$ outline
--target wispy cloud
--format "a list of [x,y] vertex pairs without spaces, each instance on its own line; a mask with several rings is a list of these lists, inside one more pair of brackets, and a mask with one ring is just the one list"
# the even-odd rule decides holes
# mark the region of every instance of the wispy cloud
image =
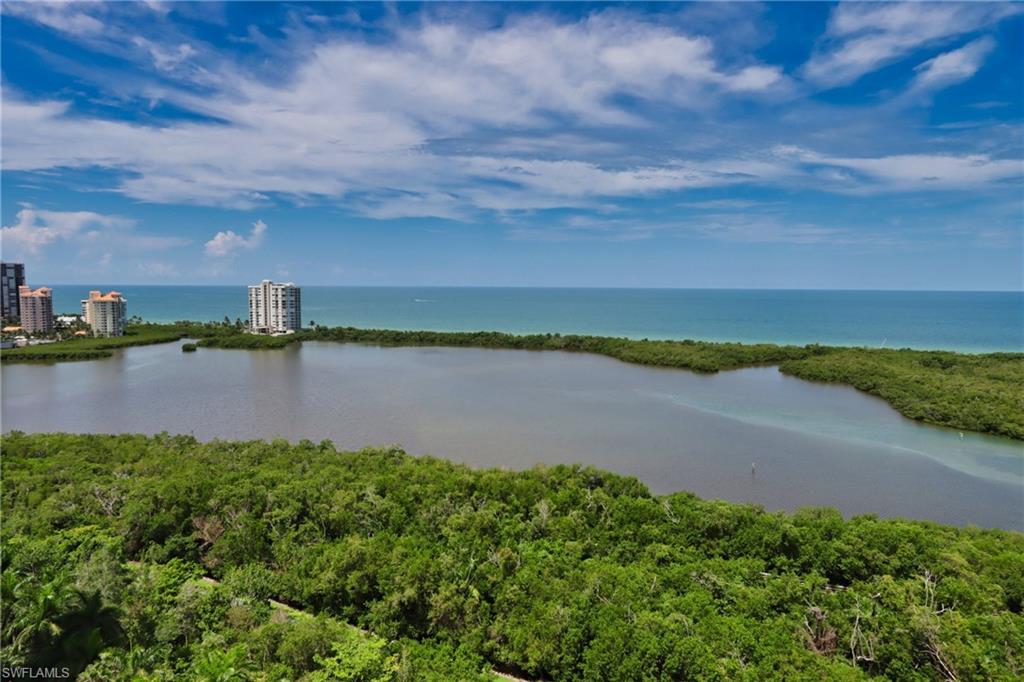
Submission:
[[1021,7],[1006,3],[905,3],[841,3],[832,11],[826,34],[815,53],[804,66],[803,73],[808,80],[821,86],[832,87],[850,84],[863,76],[909,55],[917,49],[981,30],[1022,11]]
[[1024,175],[1024,166],[1019,159],[995,159],[983,154],[905,154],[876,157],[846,157],[822,154],[798,147],[777,147],[774,151],[779,157],[800,165],[807,174],[815,173],[817,168],[828,172],[817,176],[828,182],[827,187],[836,191],[869,192],[922,191],[978,188],[1009,181],[1019,181]]
[[103,22],[94,16],[93,12],[98,9],[102,11],[102,7],[89,3],[65,2],[13,2],[4,4],[3,13],[23,18],[73,36],[82,38],[102,35],[104,28]]
[[506,237],[510,240],[551,242],[590,241],[625,242],[651,239],[657,234],[671,229],[673,224],[651,220],[630,218],[622,219],[593,217],[588,215],[574,215],[558,222],[541,224],[536,223],[515,225],[506,230]]
[[1013,159],[1001,159],[982,154],[907,154],[857,158],[827,154],[791,146],[749,151],[742,157],[667,160],[661,164],[618,167],[583,161],[432,153],[393,142],[394,148],[380,148],[381,139],[363,145],[356,133],[347,133],[344,144],[322,139],[314,124],[301,126],[302,115],[271,109],[263,119],[246,106],[245,125],[226,126],[191,122],[157,128],[123,122],[81,118],[69,115],[63,102],[29,103],[7,96],[4,111],[6,170],[43,170],[64,167],[105,167],[132,173],[121,180],[119,192],[146,201],[252,208],[266,203],[271,195],[291,196],[295,201],[347,199],[352,208],[374,218],[422,216],[463,219],[477,211],[533,210],[546,208],[594,206],[606,199],[746,184],[769,186],[813,186],[825,191],[860,192],[975,188],[1020,177],[1022,164]]
[[173,264],[160,261],[140,261],[136,263],[136,269],[139,274],[143,274],[149,277],[166,278],[172,278],[180,276],[178,268]]
[[733,214],[720,214],[685,222],[681,227],[706,237],[722,241],[755,244],[765,244],[769,243],[799,245],[851,246],[891,246],[898,242],[897,238],[883,232],[843,227],[834,227],[796,220],[784,220],[777,217]]
[[602,219],[589,216],[575,216],[553,224],[531,224],[514,226],[505,233],[509,239],[520,241],[562,242],[585,241],[628,242],[650,239],[660,236],[693,237],[734,243],[847,246],[892,246],[899,240],[880,231],[828,226],[797,220],[788,220],[780,216],[742,210],[703,214],[697,217],[648,219]]
[[135,221],[121,216],[107,215],[89,211],[62,211],[44,210],[25,205],[16,215],[15,223],[0,229],[0,240],[5,250],[17,254],[39,255],[48,247],[62,242],[71,243],[88,250],[115,248],[121,251],[146,251],[159,250],[187,244],[187,239],[134,233]]
[[716,199],[714,200],[709,200],[686,202],[682,202],[678,204],[680,207],[701,210],[740,210],[763,206],[765,202],[741,199]]
[[190,43],[181,43],[168,47],[164,47],[141,36],[135,36],[132,40],[133,44],[147,51],[152,58],[154,66],[161,71],[173,71],[185,61],[196,54],[196,50]]
[[[4,90],[4,170],[44,172],[100,168],[114,177],[114,190],[139,201],[254,209],[283,199],[300,205],[324,203],[382,221],[412,217],[504,221],[510,214],[560,208],[601,210],[669,193],[677,204],[699,190],[740,186],[781,187],[855,194],[983,189],[1020,179],[1019,147],[996,145],[984,129],[975,134],[980,143],[946,150],[930,142],[892,135],[896,114],[866,108],[832,107],[787,99],[806,94],[781,67],[738,52],[725,34],[706,35],[683,21],[657,21],[626,10],[595,11],[572,20],[545,12],[513,13],[496,25],[424,13],[413,22],[391,18],[371,33],[314,31],[303,16],[288,25],[289,41],[272,41],[255,30],[245,39],[274,55],[273,74],[248,67],[243,59],[175,30],[133,32],[134,23],[114,20],[122,13],[149,12],[162,29],[168,21],[166,9],[78,5],[12,10],[16,15],[56,29],[97,49],[135,62],[148,75],[131,82],[121,97],[159,98],[192,115],[155,120],[82,113],[73,100],[35,99]],[[975,37],[1019,9],[1002,5],[841,5],[833,9],[826,33],[801,73],[823,88],[847,83],[896,60],[918,54],[910,91],[929,92],[972,77],[994,46],[993,37]],[[204,245],[216,259],[256,245],[263,233],[246,235],[225,229]],[[118,40],[91,32],[89,18],[107,20]],[[765,116],[736,117],[735,110],[763,104]],[[777,125],[778,101],[789,102]],[[950,51],[948,42],[975,38]],[[924,45],[934,56],[922,62]]]
[[995,47],[995,39],[986,36],[969,43],[958,49],[943,53],[919,65],[915,70],[917,74],[910,87],[911,91],[928,91],[937,90],[970,79],[981,67],[986,57]]
[[[218,123],[172,122],[160,126],[77,116],[66,102],[29,102],[5,92],[5,168],[12,170],[100,167],[124,172],[119,190],[140,200],[251,208],[278,194],[297,200],[351,197],[356,208],[381,217],[415,214],[450,217],[484,207],[471,201],[478,177],[509,185],[494,202],[526,209],[562,203],[575,206],[580,197],[669,190],[727,180],[677,165],[655,166],[617,160],[605,166],[575,159],[537,159],[537,140],[556,133],[568,118],[589,126],[648,126],[649,122],[621,104],[624,97],[703,110],[724,99],[769,96],[787,86],[780,67],[751,60],[726,66],[716,61],[713,40],[624,13],[603,11],[569,23],[539,14],[516,18],[490,31],[452,22],[430,21],[396,28],[390,42],[379,42],[348,35],[320,41],[306,54],[299,49],[293,71],[271,84],[249,73],[228,58],[207,58],[201,85],[217,90],[196,95],[189,73],[179,73],[179,86],[140,87],[140,97],[159,90],[159,97]],[[178,39],[162,44],[137,36],[130,40],[163,75],[201,49]],[[470,136],[485,129],[495,148],[453,151],[436,142]],[[593,135],[578,142],[575,153],[624,149]],[[383,205],[396,191],[403,197],[398,207]],[[532,146],[525,144],[525,130],[537,130]],[[510,147],[528,156],[506,156]]]

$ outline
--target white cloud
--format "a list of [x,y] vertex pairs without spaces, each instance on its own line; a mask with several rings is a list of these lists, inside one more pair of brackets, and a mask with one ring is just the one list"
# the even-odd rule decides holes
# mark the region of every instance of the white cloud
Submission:
[[90,3],[58,2],[8,2],[3,4],[2,13],[25,19],[71,35],[80,37],[101,35],[104,30],[104,24],[89,13],[97,6]]
[[726,81],[728,89],[735,91],[760,92],[765,91],[784,82],[785,78],[780,68],[775,66],[751,66],[743,69],[734,75],[727,77]]
[[[265,111],[265,118],[246,108],[238,127],[191,123],[155,128],[115,121],[76,119],[63,115],[64,107],[50,102],[33,105],[13,100],[11,119],[4,108],[6,170],[37,170],[58,167],[100,166],[134,173],[123,180],[119,190],[136,199],[159,202],[178,202],[248,208],[263,204],[271,193],[299,198],[341,198],[351,194],[370,195],[352,202],[379,217],[418,214],[453,218],[475,209],[524,208],[578,204],[581,199],[602,196],[623,196],[736,182],[729,174],[676,162],[659,166],[605,167],[590,162],[432,153],[420,147],[427,138],[391,127],[392,139],[385,122],[378,136],[360,123],[351,130],[316,131],[319,125],[346,125],[345,121],[318,114],[319,121],[302,121],[307,117],[254,101],[249,106]],[[480,192],[480,179],[502,183]],[[384,200],[397,202],[393,208],[383,207]]]
[[189,58],[196,54],[196,50],[190,43],[180,43],[174,46],[164,47],[141,36],[135,36],[132,40],[133,44],[147,51],[150,55],[156,68],[161,71],[172,71]]
[[778,216],[761,214],[745,210],[706,214],[694,219],[604,219],[587,216],[574,216],[558,224],[538,226],[528,224],[514,226],[506,232],[507,238],[519,241],[567,242],[574,241],[594,241],[625,242],[649,239],[661,234],[696,236],[713,240],[742,243],[775,243],[799,245],[859,245],[868,246],[891,245],[896,242],[892,237],[872,231],[819,225],[798,220],[785,220]]
[[464,221],[468,221],[470,217],[463,200],[442,191],[422,193],[409,193],[405,192],[392,195],[386,194],[366,199],[355,200],[349,204],[364,216],[379,220],[388,220],[411,217],[430,217]]
[[548,193],[552,196],[565,197],[633,196],[665,191],[727,184],[730,180],[722,174],[677,162],[664,165],[621,169],[607,169],[591,163],[576,161],[556,161],[482,157],[464,159],[468,171],[476,176],[518,185],[538,194]]
[[817,245],[822,244],[852,246],[857,245],[889,245],[895,242],[892,237],[871,232],[840,227],[831,227],[793,220],[781,220],[777,218],[732,214],[705,217],[699,221],[693,221],[683,224],[692,231],[715,240],[743,243],[777,243],[799,245]]
[[506,238],[517,241],[560,242],[588,241],[627,242],[646,240],[669,229],[674,225],[635,219],[601,219],[588,216],[573,216],[560,223],[539,225],[529,224],[513,226],[506,231]]
[[1006,3],[906,3],[842,3],[833,8],[824,40],[803,69],[804,74],[811,82],[828,87],[846,85],[890,63],[908,56],[915,50],[983,29],[1022,11],[1021,7]]
[[923,63],[916,68],[917,75],[911,85],[912,91],[937,90],[970,79],[981,67],[985,59],[995,46],[995,41],[987,36],[971,42],[958,49],[943,53]]
[[[723,97],[763,95],[785,84],[779,68],[750,61],[727,69],[716,61],[712,40],[610,11],[567,23],[540,16],[512,19],[496,30],[480,30],[464,24],[429,22],[396,30],[392,42],[368,42],[348,34],[314,45],[287,77],[268,84],[223,59],[202,59],[211,68],[201,82],[218,90],[197,95],[189,88],[160,85],[159,96],[179,106],[217,119],[223,123],[177,121],[160,127],[71,115],[65,102],[21,102],[14,93],[4,92],[4,162],[6,170],[100,167],[124,172],[118,191],[139,200],[253,208],[280,194],[299,201],[348,198],[374,215],[464,215],[480,206],[467,206],[464,198],[478,171],[492,177],[508,176],[496,163],[479,159],[479,146],[508,137],[519,150],[531,155],[525,138],[543,139],[568,118],[584,126],[649,125],[617,100],[623,96],[705,110]],[[568,191],[567,200],[600,192],[572,188],[587,176],[619,195],[628,184],[645,191],[685,185],[696,178],[676,167],[629,169],[642,164],[620,163],[602,169],[585,162],[557,159],[534,175],[553,178]],[[195,49],[176,37],[165,45],[137,36],[132,42],[155,62],[156,71],[175,71]],[[538,185],[525,179],[501,201],[529,205],[556,203],[557,189],[531,199]],[[481,131],[489,131],[476,150],[439,153],[434,143]],[[407,195],[396,208],[382,206],[395,193]],[[589,150],[622,148],[596,139]],[[586,154],[587,140],[580,140],[575,151]],[[513,166],[536,161],[511,157]],[[571,153],[548,146],[548,153]]]
[[679,207],[701,210],[718,210],[747,209],[757,207],[762,205],[766,202],[738,199],[717,199],[715,200],[709,200],[679,203]]
[[183,238],[139,233],[135,231],[136,221],[122,216],[101,214],[89,211],[56,211],[39,209],[29,205],[23,205],[16,215],[15,223],[0,229],[0,242],[6,252],[31,256],[40,256],[48,247],[61,243],[73,245],[82,253],[91,254],[103,253],[104,258],[110,259],[109,250],[118,253],[133,253],[159,251],[188,244],[189,240]]
[[75,238],[84,239],[94,239],[102,230],[131,228],[135,223],[131,219],[85,211],[69,212],[40,210],[32,207],[26,207],[17,212],[15,223],[0,229],[0,238],[5,248],[34,255],[38,254],[46,247],[59,241]]
[[[126,41],[136,60],[156,74],[150,86],[135,85],[141,98],[156,92],[174,105],[218,120],[176,119],[155,125],[76,114],[66,101],[27,102],[5,89],[3,113],[3,169],[12,171],[99,168],[115,172],[116,190],[135,200],[255,209],[281,197],[296,203],[332,203],[379,220],[423,216],[462,220],[549,208],[605,207],[616,199],[740,184],[799,186],[844,192],[884,190],[885,168],[905,163],[878,150],[892,121],[863,123],[872,114],[838,117],[835,109],[790,110],[786,136],[861,149],[851,137],[872,140],[873,158],[787,156],[771,149],[781,127],[769,119],[717,117],[718,105],[736,98],[782,97],[793,85],[780,68],[736,55],[726,63],[716,42],[667,23],[654,24],[622,11],[606,11],[569,23],[539,13],[515,17],[492,29],[428,19],[396,28],[389,23],[389,39],[371,42],[353,33],[321,34],[314,41],[289,40],[280,60],[288,69],[256,76],[204,45],[175,33]],[[861,38],[885,36],[890,57],[924,36],[947,35],[937,28],[957,18],[963,26],[990,25],[1004,10],[887,9],[883,6],[836,10],[819,59],[834,59]],[[940,161],[937,175],[902,175],[892,189],[977,188],[1015,176],[1011,161],[966,153],[922,155]],[[935,59],[922,66],[917,77],[936,87],[966,70],[969,55]],[[210,239],[206,251],[215,256],[247,248],[250,237],[227,230]],[[924,12],[932,29],[915,29],[913,12]],[[690,131],[690,120],[704,123]]]
[[[628,148],[605,144],[596,153],[609,158],[607,163],[561,158],[530,158],[533,154],[556,155],[542,146],[531,148],[514,141],[504,147],[523,156],[485,156],[475,148],[434,153],[414,127],[383,127],[376,137],[360,123],[327,116],[331,106],[311,104],[300,111],[277,106],[281,100],[268,91],[265,103],[253,98],[238,106],[235,126],[185,122],[158,128],[122,122],[71,117],[60,102],[27,103],[7,95],[3,104],[5,170],[34,170],[96,166],[129,172],[122,180],[118,191],[138,200],[167,203],[184,203],[253,209],[277,194],[299,202],[341,201],[351,209],[376,219],[427,216],[470,221],[479,211],[498,212],[566,207],[597,207],[603,200],[740,184],[806,186],[843,192],[975,188],[1021,176],[1019,162],[971,153],[881,155],[861,158],[813,153],[801,148],[746,149],[741,155],[667,159],[654,163],[633,162]],[[243,236],[225,232],[225,249]],[[587,155],[582,143],[571,151]]]
[[206,243],[204,248],[207,255],[215,257],[224,257],[232,255],[239,250],[254,250],[260,246],[267,228],[266,224],[261,219],[253,223],[251,232],[248,237],[238,234],[231,230],[221,231]]
[[797,147],[779,147],[774,151],[779,157],[809,166],[840,172],[831,178],[835,182],[834,189],[842,190],[845,183],[848,191],[908,191],[961,189],[976,188],[1007,181],[1019,181],[1024,175],[1024,162],[1018,159],[995,159],[983,154],[954,155],[950,154],[904,154],[879,157],[846,157],[825,155]]

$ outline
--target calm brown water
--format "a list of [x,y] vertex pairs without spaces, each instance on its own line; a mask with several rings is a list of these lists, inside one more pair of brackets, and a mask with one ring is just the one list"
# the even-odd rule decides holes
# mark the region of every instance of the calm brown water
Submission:
[[246,352],[205,349],[184,355],[179,343],[127,349],[106,360],[48,365],[3,366],[3,430],[93,432],[191,433],[200,438],[330,438],[341,448],[397,442],[414,454],[432,454],[477,466],[526,468],[538,463],[580,462],[639,477],[655,492],[690,490],[704,497],[756,503],[775,510],[817,505],[836,506],[848,515],[869,512],[991,527],[1024,528],[1024,457],[1018,442],[921,425],[901,417],[885,403],[849,388],[814,384],[781,375],[772,367],[705,375],[630,365],[603,357],[561,353],[466,349],[394,348],[308,343],[281,351]]

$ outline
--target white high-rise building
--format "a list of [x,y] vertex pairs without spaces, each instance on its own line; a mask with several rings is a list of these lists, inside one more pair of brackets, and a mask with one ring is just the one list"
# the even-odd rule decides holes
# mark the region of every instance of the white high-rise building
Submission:
[[121,293],[114,291],[103,294],[99,291],[89,291],[89,298],[82,301],[83,318],[96,336],[120,336],[124,334],[127,316],[127,302]]
[[275,334],[290,333],[301,329],[301,289],[293,283],[275,283],[270,280],[263,280],[260,284],[248,286],[249,310],[249,327],[251,332],[263,334]]

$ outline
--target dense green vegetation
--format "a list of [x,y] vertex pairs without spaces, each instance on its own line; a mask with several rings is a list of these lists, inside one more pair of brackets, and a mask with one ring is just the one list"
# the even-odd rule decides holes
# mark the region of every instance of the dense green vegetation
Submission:
[[[582,467],[539,467],[522,473],[475,469],[386,449],[339,452],[328,442],[198,442],[188,436],[11,435],[3,442],[3,665],[60,663],[82,671],[82,680],[175,679],[212,680],[483,680],[491,666],[533,678],[557,680],[1016,680],[1024,671],[1024,534],[863,516],[846,521],[832,509],[807,510],[791,515],[675,494],[654,497],[637,480]],[[307,616],[265,601],[270,597],[303,610]]]
[[205,334],[198,344],[204,347],[251,350],[280,349],[303,338],[303,334],[294,334],[275,336],[242,333],[238,334]]
[[1024,353],[966,354],[938,351],[830,347],[818,345],[799,346],[654,340],[554,334],[514,335],[496,332],[452,332],[406,331],[319,327],[282,337],[244,334],[240,320],[232,323],[226,319],[223,323],[178,322],[170,325],[140,324],[130,326],[126,336],[110,339],[78,339],[40,346],[3,351],[3,361],[90,359],[109,356],[112,348],[195,338],[201,347],[254,350],[277,349],[305,340],[359,343],[392,346],[448,346],[597,353],[632,363],[710,372],[762,365],[778,365],[782,372],[804,379],[846,384],[886,400],[904,416],[930,424],[1024,439]]
[[23,362],[27,361],[52,362],[97,359],[111,356],[114,349],[134,346],[173,342],[186,336],[186,329],[171,325],[128,325],[125,335],[118,337],[85,337],[69,339],[52,343],[3,350],[0,354],[0,359],[4,362]]
[[[592,336],[548,334],[514,335],[496,332],[442,332],[377,330],[320,327],[303,333],[301,338],[310,339],[398,346],[440,346],[498,348],[528,350],[553,350],[601,354],[632,363],[689,369],[702,372],[711,372],[755,365],[775,364],[787,360],[805,357],[810,353],[828,351],[823,347],[804,347],[763,344],[716,343],[692,341],[658,341]],[[221,341],[221,348],[227,343],[226,339]]]
[[999,353],[974,355],[947,352],[880,349],[853,349],[833,348],[827,353],[781,363],[780,370],[803,379],[846,384],[884,399],[905,416],[924,422],[1024,439],[1024,354]]
[[[168,324],[145,323],[139,318],[132,318],[126,327],[124,335],[119,337],[74,337],[51,343],[3,350],[0,357],[3,362],[56,362],[98,359],[112,356],[115,349],[144,345],[173,342],[187,337],[212,340],[221,337],[233,339],[233,347],[245,347],[245,340],[251,338],[272,338],[268,337],[254,337],[244,333],[241,319],[233,323],[226,318],[223,322],[210,322],[204,323],[185,321]],[[273,343],[266,347],[279,347]]]

